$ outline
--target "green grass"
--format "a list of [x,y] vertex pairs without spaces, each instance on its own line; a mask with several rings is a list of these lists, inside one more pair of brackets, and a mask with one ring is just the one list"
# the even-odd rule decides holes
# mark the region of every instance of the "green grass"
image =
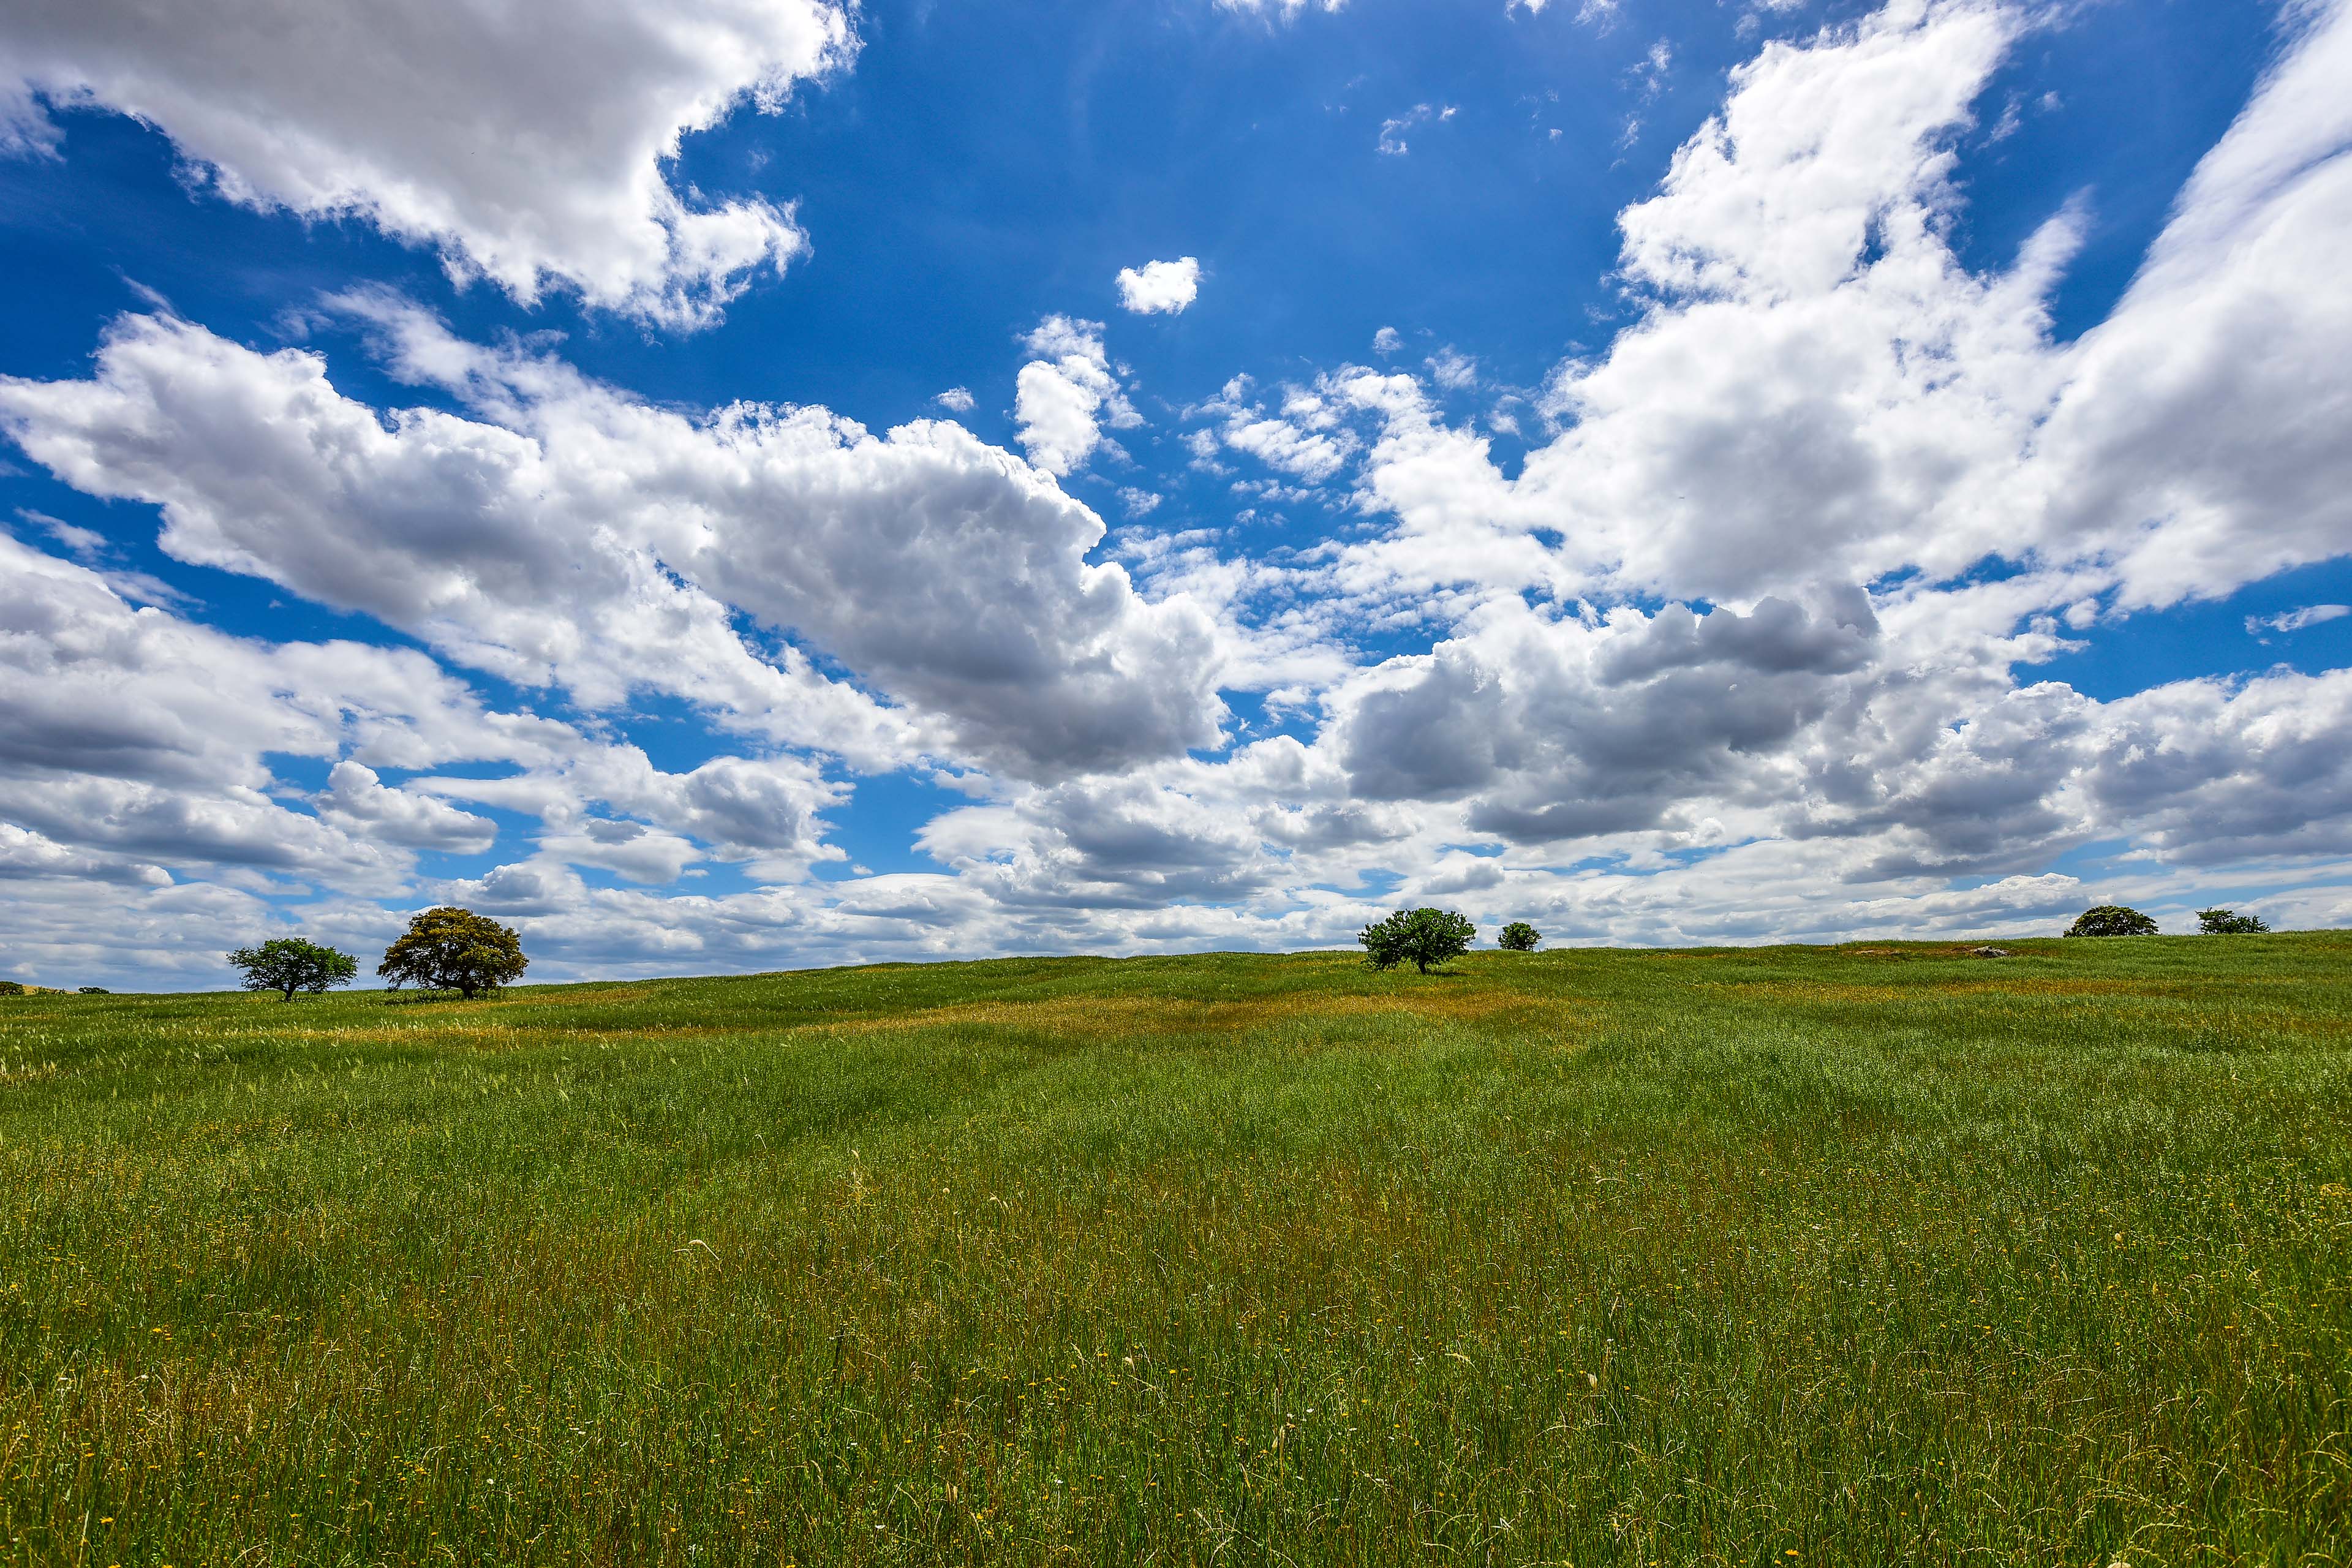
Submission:
[[2352,938],[2315,935],[2028,943],[2000,963],[1928,946],[1473,956],[1444,975],[1371,974],[1346,955],[1009,962],[519,990],[488,1003],[40,995],[0,1001],[0,1563],[2344,1563],[2352,1549]]

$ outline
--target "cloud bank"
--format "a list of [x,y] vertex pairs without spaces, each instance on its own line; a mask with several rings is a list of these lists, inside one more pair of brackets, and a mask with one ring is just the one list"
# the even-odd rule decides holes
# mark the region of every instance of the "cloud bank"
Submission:
[[[2097,895],[2182,919],[2215,883],[2261,890],[2274,925],[2352,920],[2352,670],[2170,680],[2104,701],[2036,672],[2091,635],[2352,551],[2352,301],[2335,281],[2352,228],[2352,6],[2303,7],[2273,69],[2189,182],[2137,275],[2104,321],[2061,342],[2048,310],[2087,220],[2064,205],[1990,268],[1961,259],[1962,150],[1987,89],[2038,16],[1992,0],[1899,0],[1857,21],[1762,47],[1618,230],[1623,328],[1524,388],[1451,346],[1411,367],[1391,328],[1373,341],[1381,360],[1230,378],[1181,407],[1147,399],[1100,323],[1053,312],[1020,338],[1012,452],[933,417],[876,433],[824,406],[662,405],[582,375],[549,346],[471,342],[397,297],[354,291],[329,304],[338,347],[250,345],[159,311],[118,320],[85,374],[0,380],[0,425],[31,464],[85,494],[152,509],[163,552],[367,618],[415,646],[231,637],[103,567],[104,541],[35,527],[80,561],[5,540],[0,574],[0,888],[26,965],[210,978],[191,931],[305,927],[360,943],[406,903],[459,900],[516,919],[549,973],[707,970],[857,958],[1344,943],[1369,915],[1423,899],[1573,940],[1675,942],[2044,930]],[[912,834],[921,869],[857,871],[835,829],[860,790],[894,774],[939,793]],[[1155,437],[1236,499],[1234,519],[1202,520],[1124,471]],[[615,731],[649,700],[691,710],[719,744],[708,759],[663,767]],[[413,403],[356,395],[341,355],[415,391]],[[1339,519],[1312,539],[1249,520],[1263,507]],[[2328,623],[2332,604],[2261,618],[2281,637]],[[1083,494],[1119,498],[1129,521],[1110,532]],[[1530,433],[1514,463],[1496,455],[1504,417]]]

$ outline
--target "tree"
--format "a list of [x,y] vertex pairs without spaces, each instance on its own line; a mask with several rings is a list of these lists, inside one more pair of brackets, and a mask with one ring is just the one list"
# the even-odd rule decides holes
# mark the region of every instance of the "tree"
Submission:
[[26,994],[26,987],[20,983],[10,981],[0,981],[0,995],[23,995]]
[[349,984],[356,974],[356,961],[352,956],[300,938],[277,938],[227,953],[228,963],[243,972],[243,988],[252,991],[279,991],[283,1001],[290,1001],[297,991],[322,994],[331,987]]
[[2242,934],[2267,932],[2270,929],[2261,916],[2242,915],[2225,908],[2214,908],[2197,911],[2200,932],[2206,934]]
[[2088,910],[2076,920],[2065,934],[2071,936],[2115,937],[2157,935],[2158,928],[2152,919],[2129,907],[2117,905],[2101,905]]
[[437,907],[414,916],[406,931],[389,947],[377,972],[395,987],[411,983],[427,990],[457,990],[468,999],[516,980],[529,965],[514,929],[461,908]]
[[1473,924],[1458,913],[1423,907],[1411,911],[1397,910],[1385,920],[1368,925],[1360,934],[1360,942],[1367,948],[1370,966],[1383,971],[1409,961],[1423,973],[1465,952],[1476,932]]
[[1538,931],[1528,923],[1522,921],[1515,921],[1504,926],[1498,937],[1499,945],[1505,950],[1517,952],[1532,952],[1541,939]]

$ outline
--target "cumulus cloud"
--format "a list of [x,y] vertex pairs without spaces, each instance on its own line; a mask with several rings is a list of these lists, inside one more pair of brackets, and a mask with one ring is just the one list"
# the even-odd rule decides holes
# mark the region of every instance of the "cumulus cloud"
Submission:
[[0,879],[51,878],[80,882],[121,882],[151,887],[173,885],[170,872],[159,865],[128,857],[94,854],[70,847],[11,823],[0,822]]
[[963,386],[956,386],[938,394],[934,401],[953,413],[961,414],[970,412],[974,405],[975,400],[972,394]]
[[1230,380],[1216,397],[1204,402],[1195,412],[1220,416],[1222,425],[1213,436],[1205,431],[1195,433],[1209,439],[1208,456],[1219,443],[1311,484],[1330,479],[1358,449],[1358,437],[1343,422],[1341,409],[1319,390],[1287,386],[1272,407],[1255,395],[1254,384],[1246,375]]
[[2129,826],[2134,837],[2168,859],[2196,865],[2352,852],[2352,669],[2318,676],[2276,675],[2241,683],[2209,679],[2170,684],[2112,705],[2100,714],[2095,748],[2086,760],[2079,786],[2097,820]]
[[[1447,426],[1407,383],[1367,373],[1338,378],[1338,390],[1383,426],[1370,455],[1366,491],[1402,529],[1359,553],[1408,593],[1484,572],[1497,588],[1538,581],[1554,592],[1741,597],[1822,577],[1862,582],[1908,570],[1948,581],[1990,556],[2053,569],[2079,595],[2078,569],[2095,568],[2125,609],[2222,593],[2274,570],[2337,554],[2352,533],[2352,459],[2330,435],[2352,416],[2352,385],[2336,370],[2352,352],[2352,316],[2340,290],[2313,285],[2352,226],[2352,133],[2328,89],[2352,57],[2352,10],[2313,10],[2307,29],[2191,182],[2143,272],[2109,319],[2070,345],[2052,340],[2046,300],[2077,244],[2082,215],[2058,209],[2003,270],[1970,273],[1946,237],[1960,201],[1952,174],[1971,105],[2019,36],[2021,13],[1991,0],[1896,0],[1882,11],[1801,43],[1773,42],[1735,73],[1727,104],[1681,148],[1657,194],[1622,214],[1622,273],[1643,310],[1602,354],[1561,365],[1542,405],[1565,428],[1507,479],[1473,433]],[[1560,540],[1539,552],[1520,546],[1538,531]]]
[[315,802],[320,817],[356,835],[367,835],[405,847],[467,853],[488,850],[498,836],[495,823],[427,795],[382,784],[379,775],[362,763],[344,759],[330,769],[327,787]]
[[563,863],[602,866],[643,881],[671,881],[688,865],[701,859],[737,863],[757,880],[798,880],[816,861],[842,859],[844,852],[824,843],[821,813],[848,798],[849,788],[824,778],[821,769],[805,758],[720,756],[679,774],[663,772],[635,745],[574,746],[554,762],[492,780],[436,775],[414,781],[415,790],[501,807],[536,817],[545,829],[539,841],[542,858]]
[[208,189],[238,205],[318,218],[361,217],[400,240],[437,248],[454,277],[487,279],[528,303],[551,283],[575,290],[587,303],[675,328],[708,326],[761,269],[778,270],[808,247],[791,209],[757,195],[713,204],[672,186],[664,168],[686,134],[710,128],[744,103],[772,112],[795,85],[845,67],[855,48],[847,9],[816,0],[698,0],[660,5],[625,0],[583,8],[541,0],[496,7],[402,5],[313,11],[248,0],[194,7],[30,0],[0,16],[0,149],[57,153],[63,138],[57,111],[106,108],[159,127]]
[[[645,882],[667,882],[701,859],[739,862],[754,878],[791,882],[841,851],[823,843],[822,812],[848,795],[805,758],[721,756],[681,774],[661,772],[636,747],[600,741],[564,722],[491,710],[421,653],[345,642],[277,644],[231,637],[122,600],[100,574],[0,538],[0,899],[28,962],[64,963],[152,981],[160,971],[215,979],[224,939],[278,924],[267,900],[308,897],[297,909],[314,933],[381,944],[396,921],[375,900],[418,901],[447,891],[420,879],[420,854],[481,854],[500,837],[492,819],[450,803],[458,799],[536,817],[536,858],[508,868],[503,888],[581,889],[569,866],[597,866]],[[328,763],[322,790],[293,790],[275,770],[287,756]],[[173,910],[205,916],[194,942],[171,927]],[[188,877],[220,896],[194,911]],[[492,766],[488,776],[432,773],[459,763]]]
[[1180,313],[1197,299],[1201,268],[1196,258],[1187,256],[1173,261],[1150,261],[1142,268],[1122,268],[1116,279],[1124,309],[1136,313]]
[[1763,799],[1796,782],[1784,755],[1791,741],[1827,712],[1842,693],[1838,679],[1866,668],[1875,655],[1880,626],[1859,591],[1826,591],[1815,609],[1769,598],[1746,616],[1723,608],[1703,616],[1675,605],[1647,617],[1627,610],[1597,626],[1496,605],[1475,633],[1443,643],[1429,657],[1391,661],[1342,702],[1330,739],[1358,795],[1371,799],[1467,800],[1470,826],[1514,841],[1555,841],[1657,828],[1685,801],[1746,794]]
[[[739,729],[877,767],[950,752],[1026,772],[1102,767],[1213,742],[1222,709],[1213,693],[1214,629],[1190,604],[1145,602],[1121,568],[1085,561],[1104,524],[1042,474],[949,423],[919,421],[879,437],[823,409],[736,405],[698,418],[635,400],[542,359],[480,351],[410,312],[388,318],[397,374],[442,381],[473,405],[465,416],[418,407],[388,416],[338,392],[316,353],[256,353],[181,321],[133,316],[109,332],[92,378],[49,383],[0,379],[0,423],[35,459],[86,492],[159,505],[164,549],[180,559],[267,578],[316,601],[378,616],[458,662],[528,687],[561,686],[583,706],[612,709],[640,690],[680,697]],[[823,647],[889,696],[887,703],[824,673],[793,645],[746,638],[738,614]]]
[[422,654],[346,642],[276,647],[232,637],[124,601],[100,574],[0,537],[0,818],[14,826],[18,864],[43,862],[42,842],[126,867],[144,882],[156,864],[296,878],[362,891],[396,889],[412,867],[406,847],[485,845],[491,825],[379,784],[370,766],[344,763],[315,814],[291,809],[267,758],[365,759],[378,767],[469,760],[543,762],[576,737],[568,728],[523,716],[490,714]]
[[1040,356],[1023,367],[1016,380],[1017,437],[1035,467],[1057,478],[1071,474],[1104,444],[1103,427],[1131,428],[1142,423],[1123,392],[1102,343],[1103,323],[1051,314],[1023,340],[1029,353]]

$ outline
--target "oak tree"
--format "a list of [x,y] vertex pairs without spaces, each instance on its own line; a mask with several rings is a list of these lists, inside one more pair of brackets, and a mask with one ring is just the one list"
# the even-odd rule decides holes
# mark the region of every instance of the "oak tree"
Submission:
[[490,992],[520,977],[529,964],[515,930],[493,920],[457,907],[439,907],[418,913],[387,951],[377,973],[396,987],[412,984],[427,990],[456,990],[467,999]]

